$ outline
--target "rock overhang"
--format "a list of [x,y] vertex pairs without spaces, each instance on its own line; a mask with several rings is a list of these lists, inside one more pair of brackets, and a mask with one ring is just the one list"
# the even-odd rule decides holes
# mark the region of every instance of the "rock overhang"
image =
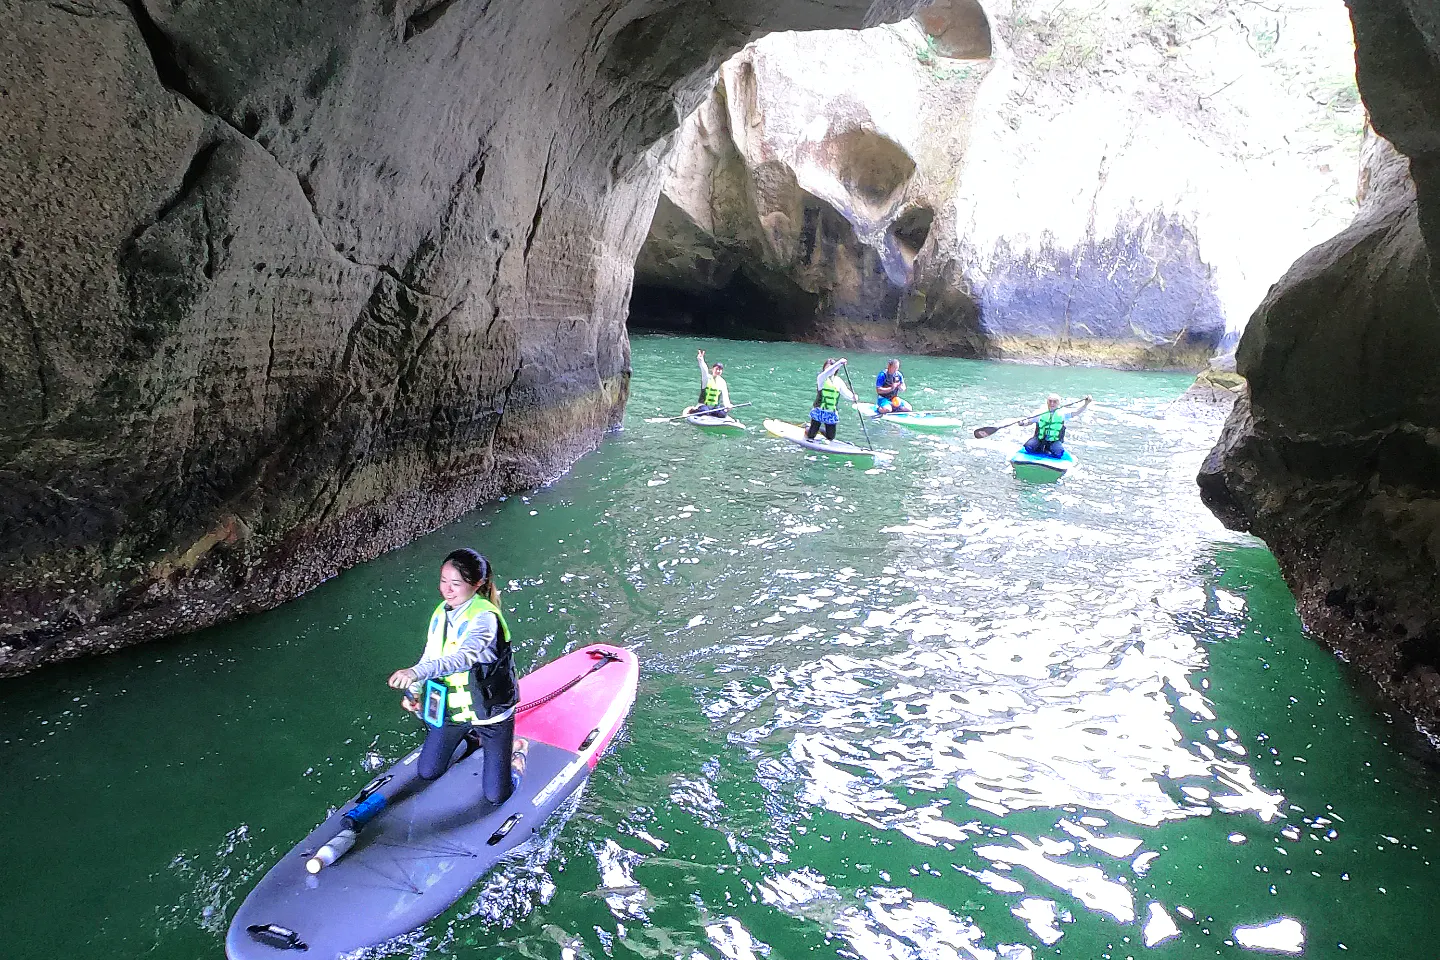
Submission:
[[0,221],[0,453],[0,673],[203,625],[284,601],[352,564],[404,543],[500,493],[551,479],[618,419],[627,392],[629,355],[624,322],[634,261],[659,190],[659,148],[726,54],[770,30],[852,27],[908,14],[908,5],[780,0],[776,4],[402,0],[381,5],[339,0],[307,4],[96,0],[85,5],[10,4],[0,54],[0,126],[32,132],[0,161],[0,191],[13,206]]

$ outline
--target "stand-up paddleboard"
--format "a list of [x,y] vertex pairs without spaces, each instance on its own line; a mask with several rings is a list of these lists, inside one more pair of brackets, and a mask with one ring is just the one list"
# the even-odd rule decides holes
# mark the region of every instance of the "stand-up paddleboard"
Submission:
[[867,418],[906,427],[918,431],[948,431],[960,428],[965,424],[958,418],[938,413],[909,411],[910,412],[880,413],[876,404],[856,403],[854,408]]
[[1068,470],[1075,466],[1076,460],[1068,450],[1059,458],[1026,452],[1022,446],[1010,459],[1016,478],[1030,482],[1054,482],[1062,478]]
[[685,417],[685,422],[703,429],[720,432],[742,432],[746,430],[745,424],[730,416],[718,417],[700,414]]
[[841,440],[825,441],[822,434],[813,440],[807,439],[805,427],[774,419],[764,421],[765,430],[775,436],[786,440],[811,451],[829,456],[857,460],[871,460],[888,457],[888,453],[862,448]]
[[378,778],[391,777],[381,789],[386,796],[398,798],[362,827],[350,851],[312,875],[306,862],[345,827],[340,818],[355,808],[353,800],[343,805],[273,867],[248,896],[233,919],[225,942],[228,960],[328,960],[399,937],[443,913],[492,868],[532,835],[582,785],[633,706],[638,682],[638,662],[631,651],[601,644],[574,651],[522,678],[515,734],[529,741],[525,773],[515,793],[498,808],[484,801],[481,784],[483,757],[479,751],[455,764],[438,779],[413,793],[418,748]]

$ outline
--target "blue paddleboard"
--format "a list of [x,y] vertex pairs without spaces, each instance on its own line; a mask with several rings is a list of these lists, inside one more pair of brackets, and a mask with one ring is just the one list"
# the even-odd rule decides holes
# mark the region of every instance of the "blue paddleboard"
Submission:
[[1024,481],[1041,483],[1059,481],[1068,470],[1075,466],[1077,461],[1068,450],[1060,458],[1039,454],[1030,454],[1021,447],[1010,459],[1016,477]]

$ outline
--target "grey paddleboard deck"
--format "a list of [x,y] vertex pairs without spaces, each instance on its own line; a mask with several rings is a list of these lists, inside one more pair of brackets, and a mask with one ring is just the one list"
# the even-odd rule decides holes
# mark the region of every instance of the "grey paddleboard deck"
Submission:
[[[306,872],[306,859],[342,829],[341,815],[353,805],[347,802],[278,862],[247,897],[234,918],[225,944],[228,960],[329,960],[400,937],[445,912],[491,869],[527,840],[586,779],[591,770],[582,755],[531,739],[526,772],[516,793],[498,808],[484,801],[481,784],[482,754],[478,751],[420,790],[404,795],[406,788],[415,786],[418,749],[388,770],[395,777],[382,792],[402,798],[365,826],[351,851],[315,876]],[[295,934],[293,943],[284,936],[277,929]]]

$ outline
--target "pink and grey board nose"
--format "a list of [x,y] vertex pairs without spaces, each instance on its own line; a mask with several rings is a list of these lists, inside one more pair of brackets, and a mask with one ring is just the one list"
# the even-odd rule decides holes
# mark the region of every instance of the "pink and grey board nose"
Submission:
[[[521,712],[516,720],[516,735],[581,754],[592,769],[628,714],[635,699],[638,680],[638,662],[630,650],[602,645],[594,645],[571,653],[539,668],[521,680],[521,705],[545,701],[541,706]],[[595,671],[582,682],[563,690],[579,672],[580,667]],[[601,669],[595,665],[604,657],[614,658],[615,665]]]
[[498,808],[482,800],[480,754],[460,760],[438,780],[415,792],[417,748],[388,770],[387,794],[398,798],[364,827],[351,851],[316,875],[306,871],[306,861],[342,828],[341,817],[355,804],[347,802],[279,861],[251,892],[235,915],[225,941],[228,960],[274,960],[285,957],[328,960],[398,938],[443,913],[492,868],[524,842],[580,788],[630,712],[636,696],[639,667],[633,652],[600,643],[567,654],[522,678],[515,736],[529,739],[526,772],[514,795]]

